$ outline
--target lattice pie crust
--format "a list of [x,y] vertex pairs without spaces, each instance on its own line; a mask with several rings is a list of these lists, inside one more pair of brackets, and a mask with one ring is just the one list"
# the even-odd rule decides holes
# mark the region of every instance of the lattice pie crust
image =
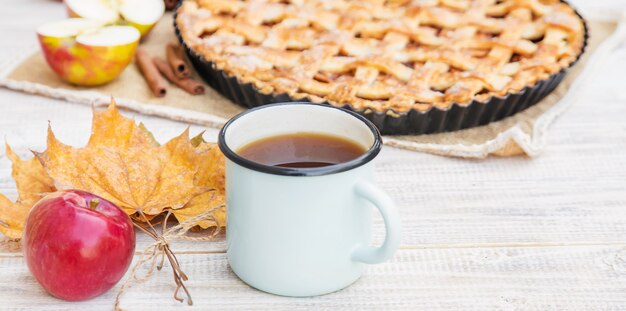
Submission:
[[444,109],[454,103],[467,104],[474,99],[481,101],[519,91],[558,72],[575,61],[583,48],[584,34],[583,21],[569,5],[556,0],[352,0],[301,0],[281,1],[259,0],[186,0],[178,10],[177,23],[183,40],[194,52],[243,83],[252,83],[262,94],[286,93],[295,99],[305,98],[317,102],[327,101],[338,106],[348,104],[359,110],[406,112],[411,109],[426,110],[434,106]]

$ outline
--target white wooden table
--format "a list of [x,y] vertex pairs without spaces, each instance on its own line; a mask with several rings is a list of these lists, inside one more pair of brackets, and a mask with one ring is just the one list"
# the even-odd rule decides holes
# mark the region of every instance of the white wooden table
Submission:
[[[370,267],[362,278],[352,286],[339,292],[315,298],[288,298],[269,295],[247,287],[229,270],[224,253],[224,241],[196,243],[175,243],[173,248],[190,278],[188,285],[196,302],[193,308],[177,303],[170,297],[174,288],[168,267],[146,283],[134,286],[121,301],[125,310],[186,309],[204,310],[235,309],[309,309],[510,310],[626,310],[626,78],[626,47],[615,53],[602,75],[586,86],[581,100],[553,125],[546,151],[538,158],[496,158],[469,161],[408,152],[385,147],[377,164],[377,181],[397,202],[404,226],[402,247],[390,262]],[[78,146],[85,144],[89,135],[91,111],[88,107],[0,89],[0,137],[6,139],[21,156],[28,156],[29,149],[43,150],[48,119],[61,141]],[[117,288],[96,299],[80,303],[66,303],[47,296],[28,272],[20,252],[0,245],[0,309],[29,310],[112,309]],[[38,24],[65,16],[62,7],[54,1],[0,0],[0,57],[10,57],[18,48],[35,43],[34,30]],[[143,122],[163,141],[181,132],[188,124],[126,113]],[[626,0],[589,1],[578,0],[583,12],[601,9],[610,17],[626,7]],[[10,177],[10,162],[0,150],[0,192],[16,198],[15,186]],[[384,234],[381,221],[375,221],[375,240],[379,242]],[[150,242],[146,236],[139,234],[138,252]],[[206,138],[215,140],[216,130],[208,129]],[[192,125],[193,134],[205,129]]]

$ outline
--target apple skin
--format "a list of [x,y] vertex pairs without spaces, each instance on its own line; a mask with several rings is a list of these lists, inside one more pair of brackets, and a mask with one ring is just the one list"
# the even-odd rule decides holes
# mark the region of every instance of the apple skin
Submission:
[[81,16],[75,12],[68,6],[67,5],[65,6],[68,17],[73,18],[80,18]]
[[150,32],[154,27],[156,24],[157,23],[151,24],[141,24],[128,21],[126,21],[127,25],[131,26],[137,29],[140,33],[142,40],[146,39],[145,38]]
[[[102,294],[114,286],[125,274],[132,260],[135,248],[135,235],[133,225],[129,217],[119,208],[109,201],[87,192],[76,190],[65,190],[48,195],[38,202],[32,209],[28,217],[22,239],[22,246],[25,259],[29,269],[33,275],[46,291],[58,298],[70,301],[86,300]],[[99,201],[94,210],[90,209],[90,203],[93,198]]]
[[46,60],[49,65],[56,74],[63,80],[72,84],[83,86],[93,86],[105,84],[117,78],[132,60],[139,41],[115,46],[90,46],[79,43],[74,38],[70,37],[65,38],[45,36],[38,34],[39,42]]

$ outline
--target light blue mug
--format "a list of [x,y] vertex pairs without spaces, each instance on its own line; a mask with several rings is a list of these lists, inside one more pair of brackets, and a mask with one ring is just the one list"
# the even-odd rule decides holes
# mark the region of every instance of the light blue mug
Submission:
[[[227,255],[230,266],[240,279],[259,290],[284,296],[313,296],[333,292],[348,286],[360,277],[366,264],[380,263],[390,258],[400,244],[400,221],[393,202],[385,193],[372,183],[374,167],[372,162],[382,147],[380,134],[373,124],[357,114],[327,105],[304,103],[289,103],[262,106],[242,113],[232,119],[224,126],[219,135],[219,147],[226,156],[227,238]],[[349,139],[365,147],[367,151],[356,159],[335,165],[312,168],[291,168],[268,166],[248,160],[238,155],[237,151],[248,143],[272,136],[300,132],[330,134]],[[382,246],[370,246],[373,206],[381,212],[386,228],[386,237]]]

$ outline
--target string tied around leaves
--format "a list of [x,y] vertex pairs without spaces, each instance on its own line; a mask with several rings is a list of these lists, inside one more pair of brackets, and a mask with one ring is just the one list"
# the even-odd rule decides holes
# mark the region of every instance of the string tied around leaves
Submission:
[[[185,298],[178,297],[181,288],[185,294],[188,305],[192,305],[193,301],[191,295],[184,282],[188,280],[187,275],[183,272],[179,262],[175,255],[170,248],[170,242],[174,240],[201,241],[213,240],[221,232],[221,227],[214,215],[215,211],[225,206],[223,204],[214,207],[200,214],[190,218],[174,226],[167,228],[167,222],[172,213],[170,209],[164,217],[160,234],[148,219],[143,212],[139,211],[139,214],[148,226],[142,225],[133,219],[133,224],[139,229],[155,240],[155,242],[147,246],[143,251],[140,258],[133,267],[130,275],[118,292],[115,303],[115,310],[123,310],[120,306],[122,296],[133,284],[142,283],[151,278],[155,271],[160,271],[163,267],[165,262],[165,258],[167,258],[172,268],[174,280],[176,287],[173,296],[179,302],[184,302]],[[211,222],[216,225],[211,228],[209,234],[201,237],[190,237],[185,234],[198,223],[205,220]],[[147,265],[147,271],[142,275],[139,274],[139,270]]]

